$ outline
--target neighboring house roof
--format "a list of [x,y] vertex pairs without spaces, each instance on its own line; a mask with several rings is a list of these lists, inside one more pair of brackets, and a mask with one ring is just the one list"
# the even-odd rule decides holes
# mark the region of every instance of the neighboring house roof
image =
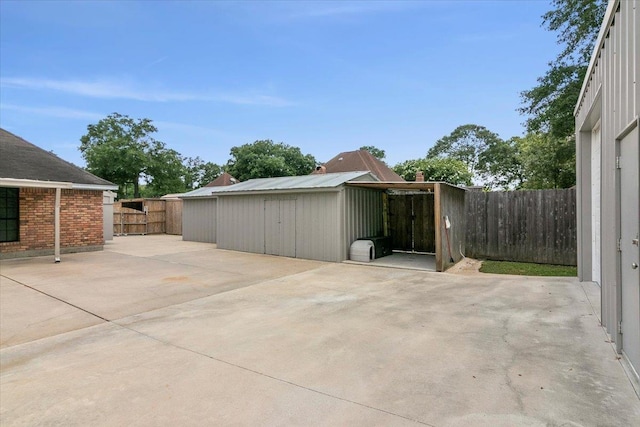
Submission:
[[233,177],[233,176],[226,172],[225,172],[219,176],[213,181],[204,186],[206,187],[210,187],[227,186],[235,184],[239,182],[241,182],[240,181]]
[[202,197],[241,193],[295,190],[304,190],[329,189],[338,187],[349,181],[360,180],[377,181],[377,178],[367,171],[357,171],[353,172],[334,173],[300,176],[294,176],[270,178],[253,179],[230,186],[222,187],[205,187],[183,194],[181,198]]
[[96,176],[68,162],[5,130],[0,128],[0,179],[6,179],[61,182],[72,183],[74,188],[92,188],[106,190],[114,190],[119,188],[112,183]]
[[[342,152],[323,165],[326,169],[326,173],[333,173],[355,171],[361,171],[366,170],[371,172],[382,181],[406,181],[388,167],[385,163],[378,159],[366,150],[355,150],[357,151]],[[323,172],[316,170],[311,174],[318,174]]]

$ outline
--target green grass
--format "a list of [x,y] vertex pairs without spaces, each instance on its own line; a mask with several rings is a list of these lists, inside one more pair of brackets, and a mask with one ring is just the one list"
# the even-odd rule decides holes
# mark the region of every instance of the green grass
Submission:
[[487,273],[500,274],[524,275],[531,276],[562,276],[573,277],[577,276],[577,267],[573,266],[568,266],[541,264],[501,261],[483,261],[479,272]]

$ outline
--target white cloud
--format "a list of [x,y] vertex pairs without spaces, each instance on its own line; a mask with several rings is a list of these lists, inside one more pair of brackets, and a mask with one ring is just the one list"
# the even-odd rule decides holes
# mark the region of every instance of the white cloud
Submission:
[[[98,121],[105,118],[106,114],[97,113],[86,111],[53,106],[45,107],[33,107],[10,104],[0,104],[0,110],[8,110],[51,117],[70,119],[76,119]],[[222,135],[224,133],[218,130],[210,128],[194,125],[168,121],[154,121],[154,123],[160,130],[169,129],[184,132],[190,132],[194,133]]]
[[229,103],[241,105],[260,105],[278,107],[283,107],[295,105],[294,103],[285,99],[279,97],[264,95],[254,94],[252,95],[219,95],[218,98],[221,101],[229,102]]
[[422,2],[378,1],[344,1],[338,2],[316,1],[309,2],[288,2],[280,3],[281,9],[278,17],[292,20],[310,18],[323,18],[353,16],[358,15],[389,12],[417,8],[425,6]]
[[1,78],[0,83],[3,87],[41,90],[52,90],[77,95],[95,98],[110,99],[128,99],[142,101],[154,101],[158,102],[175,101],[201,100],[206,99],[199,95],[186,93],[172,92],[157,90],[151,90],[143,91],[133,88],[129,85],[124,83],[105,80],[84,81],[76,80],[59,80],[35,78]]
[[201,101],[224,102],[233,104],[281,107],[294,105],[289,101],[279,97],[260,94],[229,94],[221,93],[209,95],[205,91],[201,93],[175,92],[163,90],[145,89],[134,88],[131,84],[106,80],[59,80],[40,78],[10,78],[0,78],[0,86],[10,88],[33,90],[51,90],[85,97],[105,99],[124,99],[154,102],[168,102]]
[[478,33],[460,34],[457,38],[458,41],[464,43],[479,43],[500,42],[511,40],[517,37],[519,35],[517,33],[507,32],[487,32],[485,33]]
[[145,65],[144,68],[147,68],[158,64],[163,62],[168,59],[168,56],[163,56]]
[[159,121],[154,121],[154,124],[158,127],[159,131],[170,130],[179,132],[192,134],[206,136],[225,136],[228,134],[226,132],[211,128],[195,125],[161,120]]
[[68,119],[99,120],[105,117],[105,115],[87,111],[71,109],[63,107],[29,107],[10,104],[0,104],[0,109],[9,110],[27,113]]

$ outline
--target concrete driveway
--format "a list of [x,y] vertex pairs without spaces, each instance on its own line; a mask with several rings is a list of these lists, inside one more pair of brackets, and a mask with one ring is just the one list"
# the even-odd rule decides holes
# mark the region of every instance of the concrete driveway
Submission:
[[186,242],[175,236],[128,236],[109,242],[104,252],[65,255],[61,264],[52,264],[52,257],[1,261],[0,316],[0,425],[129,426],[180,425],[312,425],[549,426],[606,426],[639,425],[640,401],[598,322],[599,290],[574,279],[448,274],[344,264],[334,264],[216,250],[214,245]]

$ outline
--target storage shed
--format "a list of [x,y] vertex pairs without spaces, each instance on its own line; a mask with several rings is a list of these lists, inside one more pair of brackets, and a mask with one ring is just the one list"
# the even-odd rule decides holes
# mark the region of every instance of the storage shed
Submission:
[[[389,236],[393,228],[389,226],[388,193],[403,190],[430,195],[435,203],[422,214],[432,225],[430,239],[436,258],[437,271],[444,271],[450,264],[449,247],[455,247],[454,262],[462,257],[458,248],[463,248],[463,236],[464,190],[441,183],[380,182],[369,172],[360,171],[291,177],[256,179],[226,187],[214,188],[202,188],[183,195],[183,240],[217,243],[218,248],[326,261],[339,262],[349,259],[349,248],[355,240],[368,237]],[[451,215],[449,220],[460,225],[453,230],[448,245],[443,225],[444,221],[442,206],[457,206],[456,210],[445,208]],[[410,222],[414,215],[413,210],[403,212]]]
[[575,110],[576,126],[578,258],[578,276],[581,281],[593,281],[601,286],[602,322],[636,379],[640,370],[640,278],[638,266],[640,262],[638,235],[640,227],[639,162],[640,68],[640,0],[610,0]]
[[361,180],[371,181],[375,179],[369,172],[349,172],[334,174],[255,179],[225,187],[205,187],[183,195],[183,239],[218,243],[217,248],[336,262],[346,260],[350,243],[360,237],[382,235],[382,199],[380,190],[352,188],[346,186],[346,182]]

